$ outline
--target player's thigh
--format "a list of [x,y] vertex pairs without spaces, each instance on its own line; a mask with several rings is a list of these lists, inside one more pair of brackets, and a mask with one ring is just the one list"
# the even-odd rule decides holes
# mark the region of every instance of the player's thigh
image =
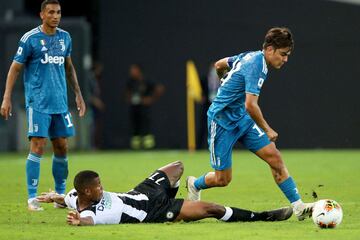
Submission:
[[148,177],[134,188],[134,190],[143,193],[151,198],[156,198],[162,195],[167,195],[168,190],[171,188],[169,179],[166,173],[160,170],[157,170],[154,172]]
[[249,129],[239,140],[243,145],[246,148],[254,153],[263,148],[271,143],[266,134],[254,121],[253,124]]
[[280,152],[277,148],[276,149],[275,143],[272,142],[268,145],[267,145],[264,147],[255,152],[256,155],[268,163],[270,166],[275,167],[283,167],[284,165]]
[[33,137],[40,137],[45,138],[49,137],[49,130],[51,123],[51,116],[48,114],[42,113],[35,110],[31,107],[28,107],[26,110],[27,118],[27,122],[28,130],[27,134],[29,138],[29,139]]
[[52,117],[51,124],[49,130],[49,137],[52,139],[62,137],[70,137],[75,135],[75,129],[73,123],[72,117],[70,112],[66,112],[66,113],[59,114],[55,114],[51,115]]
[[227,130],[223,128],[213,121],[211,121],[208,126],[208,140],[210,155],[210,163],[213,169],[221,171],[232,167],[232,150],[234,145],[238,139],[240,132],[238,128],[233,129],[231,130]]

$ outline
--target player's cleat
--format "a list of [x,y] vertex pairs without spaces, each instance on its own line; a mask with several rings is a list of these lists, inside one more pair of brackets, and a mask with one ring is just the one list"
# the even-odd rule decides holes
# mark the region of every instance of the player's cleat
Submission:
[[316,204],[314,203],[303,203],[296,207],[294,207],[294,212],[299,221],[301,221],[308,217],[311,217],[314,205]]
[[31,198],[29,199],[28,200],[28,210],[31,211],[42,211],[43,209],[40,205],[40,204],[36,198]]
[[293,212],[293,211],[292,207],[286,207],[277,209],[273,210],[263,212],[267,215],[267,216],[265,220],[263,221],[283,221],[288,219],[292,216]]
[[194,183],[196,179],[194,176],[188,176],[186,180],[186,186],[188,194],[187,199],[193,201],[199,201],[200,199],[200,190],[196,189]]

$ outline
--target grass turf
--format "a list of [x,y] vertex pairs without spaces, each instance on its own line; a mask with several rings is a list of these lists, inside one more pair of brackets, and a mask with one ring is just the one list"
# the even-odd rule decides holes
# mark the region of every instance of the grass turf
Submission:
[[[296,182],[304,201],[313,201],[312,192],[316,192],[319,198],[331,198],[336,200],[343,206],[344,216],[342,224],[337,229],[318,229],[309,218],[301,223],[293,216],[289,221],[270,223],[263,222],[251,223],[222,223],[212,218],[190,223],[138,224],[130,224],[87,227],[73,227],[65,224],[66,210],[54,209],[51,204],[45,205],[45,212],[28,212],[26,206],[25,171],[25,161],[26,153],[18,154],[0,154],[0,193],[1,198],[0,211],[0,239],[103,239],[193,239],[318,239],[359,239],[360,233],[360,192],[358,175],[360,171],[360,151],[354,150],[328,150],[324,151],[314,150],[310,151],[282,151],[283,156],[289,170]],[[102,152],[70,153],[68,190],[70,190],[73,177],[79,170],[90,169],[97,171],[100,175],[103,186],[108,191],[126,191],[132,188],[150,174],[154,169],[176,160],[182,160],[186,166],[179,192],[177,197],[186,197],[185,176],[190,175],[198,176],[210,170],[208,152],[189,153],[185,151],[154,151],[152,152]],[[256,210],[262,210],[287,206],[288,202],[274,182],[267,165],[250,153],[243,151],[238,151],[233,153],[233,179],[229,187],[205,190],[202,194],[202,199],[230,206],[234,206]],[[39,193],[53,187],[50,155],[46,155],[42,161]]]

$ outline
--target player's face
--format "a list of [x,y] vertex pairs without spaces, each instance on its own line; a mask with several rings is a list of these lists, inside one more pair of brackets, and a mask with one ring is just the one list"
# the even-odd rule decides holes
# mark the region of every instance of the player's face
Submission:
[[136,80],[138,80],[142,79],[142,74],[141,70],[138,66],[134,65],[131,65],[129,72],[130,77]]
[[266,62],[276,69],[280,69],[288,60],[289,55],[291,54],[291,50],[289,47],[276,49],[274,47],[270,46],[265,49],[265,54]]
[[61,17],[61,8],[59,4],[47,4],[44,10],[42,12],[41,10],[40,16],[44,24],[46,24],[48,27],[53,28],[57,27],[59,25]]
[[99,177],[98,177],[94,179],[94,182],[90,188],[90,197],[92,201],[98,201],[102,198],[103,192],[103,188],[101,184],[100,179]]

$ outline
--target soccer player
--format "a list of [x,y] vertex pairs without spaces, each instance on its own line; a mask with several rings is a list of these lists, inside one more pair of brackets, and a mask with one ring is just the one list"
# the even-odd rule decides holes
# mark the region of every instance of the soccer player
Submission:
[[68,175],[67,138],[74,135],[74,128],[71,115],[68,110],[67,99],[67,80],[75,94],[76,105],[80,117],[84,116],[86,108],[78,82],[76,73],[71,58],[72,43],[69,33],[59,28],[58,27],[61,17],[61,8],[58,0],[46,0],[42,2],[40,16],[42,20],[41,25],[24,34],[20,40],[17,52],[11,65],[7,77],[5,91],[1,108],[1,115],[7,120],[12,114],[12,109],[11,96],[13,88],[20,71],[24,68],[24,80],[26,107],[28,130],[28,135],[30,142],[30,152],[27,158],[26,167],[26,172],[28,196],[28,209],[34,211],[43,210],[36,199],[40,170],[40,162],[44,153],[47,138],[50,138],[53,148],[53,153],[52,171],[55,182],[55,191],[60,194],[65,194],[66,180]]
[[234,144],[238,141],[269,165],[276,183],[290,202],[298,219],[303,220],[311,214],[313,203],[303,203],[297,189],[295,182],[289,173],[279,151],[276,147],[275,142],[278,137],[278,133],[272,129],[264,118],[258,103],[261,88],[266,80],[269,66],[279,70],[287,61],[294,47],[293,35],[288,28],[276,27],[269,30],[265,37],[262,50],[246,52],[234,56],[221,59],[214,64],[221,81],[221,85],[216,96],[208,111],[208,141],[210,153],[210,163],[215,172],[209,172],[197,178],[191,176],[187,177],[188,199],[195,200],[200,200],[200,190],[215,187],[223,187],[228,185],[232,178],[232,151]]
[[216,218],[220,220],[228,222],[243,221],[284,221],[292,216],[292,208],[287,207],[269,211],[257,212],[231,207],[226,207],[212,203],[208,203],[199,201],[192,201],[181,199],[176,199],[175,197],[179,187],[181,177],[184,169],[183,165],[180,161],[176,161],[158,169],[142,182],[133,189],[125,193],[117,193],[104,191],[98,174],[93,171],[82,171],[77,174],[74,179],[74,188],[65,197],[53,192],[44,193],[37,198],[41,202],[54,202],[73,209],[67,216],[67,222],[71,225],[117,224],[122,223],[152,223],[184,220],[185,221],[193,221],[205,218]]

